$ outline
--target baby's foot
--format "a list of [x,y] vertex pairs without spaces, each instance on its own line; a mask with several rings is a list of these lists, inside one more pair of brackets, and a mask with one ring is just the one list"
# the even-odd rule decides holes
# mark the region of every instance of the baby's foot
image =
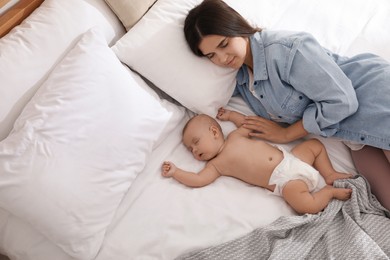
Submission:
[[347,200],[351,197],[352,189],[340,188],[334,188],[333,191],[333,197],[340,200],[344,200],[343,201]]
[[347,179],[352,177],[353,175],[348,173],[344,173],[336,172],[336,171],[328,175],[324,178],[326,183],[329,185],[333,185],[333,183],[335,180],[342,179]]

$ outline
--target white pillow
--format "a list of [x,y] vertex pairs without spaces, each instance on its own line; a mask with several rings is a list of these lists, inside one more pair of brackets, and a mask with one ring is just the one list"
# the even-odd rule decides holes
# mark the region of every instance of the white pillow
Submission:
[[[198,0],[183,1],[179,0],[159,0],[131,30],[112,47],[119,59],[150,80],[157,86],[188,108],[197,113],[201,112],[214,116],[218,107],[226,104],[230,97],[234,88],[236,71],[217,67],[204,58],[195,57],[190,51],[185,41],[183,30],[184,20],[189,10],[202,1]],[[373,1],[353,0],[340,1],[332,0],[334,4],[330,5],[328,0],[315,1],[309,0],[277,0],[273,1],[265,0],[248,0],[244,1],[229,0],[225,1],[244,16],[252,24],[269,29],[304,31],[312,33],[325,47],[344,54],[353,41],[362,30],[374,13],[376,6]]]
[[[101,27],[104,32],[108,43],[116,38],[118,33],[117,28],[113,26],[113,22],[108,20],[94,7],[84,1],[78,0],[68,0],[64,1],[54,0],[46,0],[20,25],[16,27],[9,33],[0,39],[0,94],[1,98],[0,107],[0,141],[8,135],[12,128],[14,122],[23,108],[54,67],[74,45],[79,39],[80,35],[89,29],[97,25]],[[109,12],[111,10],[106,6]],[[82,17],[87,19],[79,19]]]
[[105,38],[94,29],[85,34],[79,42],[56,67],[22,112],[9,136],[0,143],[0,206],[21,219],[29,223],[68,254],[78,259],[93,259],[99,251],[106,231],[120,202],[139,172],[143,169],[154,145],[159,142],[171,115],[158,100],[139,86],[129,70],[123,66],[112,51],[106,44]]
[[183,28],[184,20],[188,11],[201,1],[199,0],[158,0],[139,22],[118,41],[112,48],[120,60],[147,78],[166,93],[191,110],[197,113],[205,113],[214,117],[219,107],[226,105],[232,94],[235,86],[235,70],[218,67],[206,59],[194,56],[185,42]]

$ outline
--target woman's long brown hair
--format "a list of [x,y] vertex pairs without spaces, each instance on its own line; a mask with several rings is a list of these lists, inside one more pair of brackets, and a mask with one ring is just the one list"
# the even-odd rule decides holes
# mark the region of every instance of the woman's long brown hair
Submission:
[[204,56],[198,47],[203,37],[210,35],[218,35],[230,37],[237,37],[241,36],[248,37],[261,30],[260,28],[255,28],[250,25],[245,18],[244,18],[236,11],[224,2],[221,0],[204,0],[202,3],[190,10],[185,20],[184,29],[185,38],[190,48],[195,55],[200,56]]

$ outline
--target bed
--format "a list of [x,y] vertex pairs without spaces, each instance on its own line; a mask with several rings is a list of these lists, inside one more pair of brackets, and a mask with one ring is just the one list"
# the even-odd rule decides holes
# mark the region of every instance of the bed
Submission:
[[[235,71],[218,68],[209,62],[191,54],[185,43],[182,28],[185,15],[200,0],[126,0],[46,0],[0,40],[0,253],[14,260],[68,260],[173,259],[187,256],[192,259],[217,259],[215,252],[208,257],[194,253],[242,238],[255,231],[274,227],[280,219],[306,219],[311,216],[299,216],[279,197],[264,189],[251,186],[232,178],[222,177],[209,186],[196,189],[185,187],[174,180],[161,177],[161,162],[171,160],[181,167],[195,171],[202,168],[204,164],[195,160],[181,143],[181,130],[188,119],[196,113],[204,113],[215,116],[218,107],[223,106],[248,114],[254,114],[239,97],[231,97],[234,87]],[[252,23],[267,29],[306,31],[313,34],[324,47],[341,54],[351,55],[363,52],[375,53],[390,61],[390,31],[387,27],[390,22],[390,2],[386,0],[363,1],[309,0],[225,0]],[[353,246],[363,248],[365,252],[382,252],[381,259],[390,258],[389,214],[375,200],[368,190],[365,197],[373,201],[374,209],[364,211],[365,217],[373,216],[381,228],[382,235],[378,244],[374,246],[364,239],[347,238]],[[320,139],[326,146],[334,167],[338,170],[357,174],[348,150],[339,140],[310,136]],[[228,122],[220,122],[226,135],[235,127]],[[284,146],[287,150],[299,141]],[[342,202],[334,202],[339,207],[343,207]],[[373,260],[378,255],[369,255]]]

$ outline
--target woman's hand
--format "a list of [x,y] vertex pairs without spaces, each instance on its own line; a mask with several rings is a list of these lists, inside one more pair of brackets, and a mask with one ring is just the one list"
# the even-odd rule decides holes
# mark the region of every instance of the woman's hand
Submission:
[[243,123],[243,127],[253,131],[249,133],[249,136],[254,137],[273,142],[278,143],[285,143],[289,141],[286,138],[286,128],[284,128],[278,124],[270,120],[257,116],[246,116]]
[[303,128],[302,120],[301,120],[286,128],[281,126],[277,123],[267,119],[257,116],[246,116],[243,123],[243,127],[253,131],[249,135],[249,136],[258,138],[272,142],[277,143],[287,143],[298,139],[304,137],[309,133]]

